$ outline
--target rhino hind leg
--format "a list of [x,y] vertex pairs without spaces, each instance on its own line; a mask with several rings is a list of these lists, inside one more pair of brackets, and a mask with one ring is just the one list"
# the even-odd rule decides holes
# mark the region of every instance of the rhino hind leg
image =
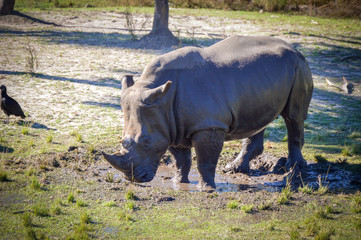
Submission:
[[234,161],[226,165],[226,166],[223,170],[223,172],[227,172],[232,173],[237,172],[248,173],[250,169],[249,164],[250,161],[262,153],[264,149],[263,145],[264,137],[264,130],[249,138],[243,139],[242,142],[242,150]]
[[176,161],[176,165],[177,171],[175,178],[174,177],[175,182],[180,183],[189,183],[189,181],[188,177],[191,167],[191,149],[189,148],[184,148],[170,147],[169,150],[174,157]]
[[288,136],[288,150],[289,152],[287,161],[285,166],[288,171],[296,169],[297,171],[300,170],[304,169],[307,165],[307,163],[305,159],[304,159],[302,155],[301,150],[304,144],[304,120],[295,120],[284,117],[285,122],[286,124]]
[[199,184],[200,190],[208,190],[213,189],[216,187],[214,179],[216,167],[220,153],[221,153],[226,134],[224,131],[217,129],[207,130],[198,132],[192,135],[192,145],[195,149],[196,154],[197,158],[197,165],[199,173],[200,173],[201,181]]

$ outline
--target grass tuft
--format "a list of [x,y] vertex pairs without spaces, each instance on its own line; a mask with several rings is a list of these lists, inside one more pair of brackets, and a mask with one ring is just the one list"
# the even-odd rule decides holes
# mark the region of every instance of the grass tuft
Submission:
[[8,175],[6,171],[0,169],[0,182],[6,182],[10,181]]
[[105,179],[106,182],[114,182],[114,174],[109,172],[107,172]]
[[227,202],[227,207],[231,209],[238,209],[239,207],[239,202],[235,200],[230,200],[232,201]]
[[308,184],[305,185],[301,187],[301,185],[298,189],[298,191],[306,194],[311,194],[313,193],[313,189],[311,186],[310,188]]
[[336,234],[335,233],[335,229],[331,227],[332,228],[321,228],[317,235],[314,238],[314,240],[330,240],[332,235]]
[[289,236],[291,240],[296,240],[301,239],[300,235],[301,235],[299,230],[298,227],[299,226],[292,226],[287,233],[288,233]]
[[90,224],[92,220],[91,221],[91,216],[86,212],[85,212],[81,214],[80,219],[80,223],[83,224]]
[[46,217],[50,215],[49,212],[49,210],[44,203],[39,203],[35,205],[34,204],[33,208],[32,208],[35,215],[41,217]]
[[73,193],[70,193],[67,198],[67,201],[70,203],[74,203],[75,201],[75,197]]
[[254,205],[252,204],[246,204],[241,207],[241,211],[243,211],[245,213],[251,213],[253,211]]
[[116,205],[117,204],[113,201],[108,201],[104,203],[103,202],[103,206],[110,207],[115,207]]
[[32,221],[32,217],[30,213],[24,213],[24,215],[22,215],[22,220],[24,227],[32,227],[33,225]]
[[88,205],[89,204],[84,201],[80,199],[77,201],[77,206],[82,207],[87,207]]
[[133,190],[128,190],[125,195],[125,199],[128,200],[138,200],[138,198],[135,194]]
[[41,186],[42,187],[40,182],[39,181],[36,176],[33,176],[30,180],[30,188],[34,189],[35,190],[41,190]]

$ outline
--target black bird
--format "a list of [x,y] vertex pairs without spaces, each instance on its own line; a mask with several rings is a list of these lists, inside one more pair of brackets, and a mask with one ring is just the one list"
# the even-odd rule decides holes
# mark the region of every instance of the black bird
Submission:
[[9,123],[9,116],[12,115],[18,116],[22,118],[23,119],[26,117],[20,106],[16,100],[7,95],[6,87],[5,85],[1,85],[0,90],[1,88],[1,108],[7,116],[7,120],[6,123]]

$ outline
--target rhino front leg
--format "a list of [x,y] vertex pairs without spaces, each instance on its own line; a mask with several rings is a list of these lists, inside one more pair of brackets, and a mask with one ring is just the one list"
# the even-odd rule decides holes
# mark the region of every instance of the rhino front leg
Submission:
[[251,160],[256,157],[262,153],[264,149],[263,145],[264,137],[264,133],[265,129],[257,134],[249,138],[243,139],[242,142],[242,149],[240,153],[234,161],[226,165],[226,166],[223,170],[223,172],[231,172],[229,173],[237,172],[248,173],[250,169],[249,164],[250,160]]
[[201,180],[200,185],[199,185],[202,190],[206,190],[210,188],[214,188],[216,187],[214,179],[215,177],[215,171],[218,159],[220,154],[222,150],[224,140],[226,135],[224,131],[217,129],[208,130],[202,131],[195,133],[192,137],[192,145],[195,149],[197,157],[197,164],[198,170],[200,174]]
[[175,178],[174,177],[175,182],[180,183],[189,183],[189,181],[188,177],[191,167],[191,149],[189,148],[184,148],[170,147],[169,150],[174,157],[176,161],[176,165],[177,171]]

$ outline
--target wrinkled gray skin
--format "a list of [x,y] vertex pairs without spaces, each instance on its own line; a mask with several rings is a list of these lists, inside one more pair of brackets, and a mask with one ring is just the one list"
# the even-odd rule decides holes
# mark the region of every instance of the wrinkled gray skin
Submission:
[[234,36],[206,48],[186,47],[158,57],[146,66],[139,80],[134,83],[132,76],[125,76],[122,81],[121,104],[125,119],[122,142],[123,148],[120,154],[110,155],[103,153],[105,157],[114,167],[123,172],[128,179],[140,182],[151,181],[155,175],[162,155],[169,149],[176,161],[177,172],[176,181],[184,183],[189,182],[188,177],[191,166],[191,147],[195,148],[199,173],[201,177],[201,188],[214,188],[215,168],[225,140],[243,139],[242,149],[235,161],[227,165],[225,171],[230,172],[249,172],[249,161],[263,152],[263,137],[265,127],[280,115],[284,118],[288,132],[288,144],[289,154],[286,166],[301,169],[307,165],[300,151],[304,143],[304,125],[313,89],[313,80],[307,63],[304,57],[290,45],[281,40],[270,37],[248,37]]

